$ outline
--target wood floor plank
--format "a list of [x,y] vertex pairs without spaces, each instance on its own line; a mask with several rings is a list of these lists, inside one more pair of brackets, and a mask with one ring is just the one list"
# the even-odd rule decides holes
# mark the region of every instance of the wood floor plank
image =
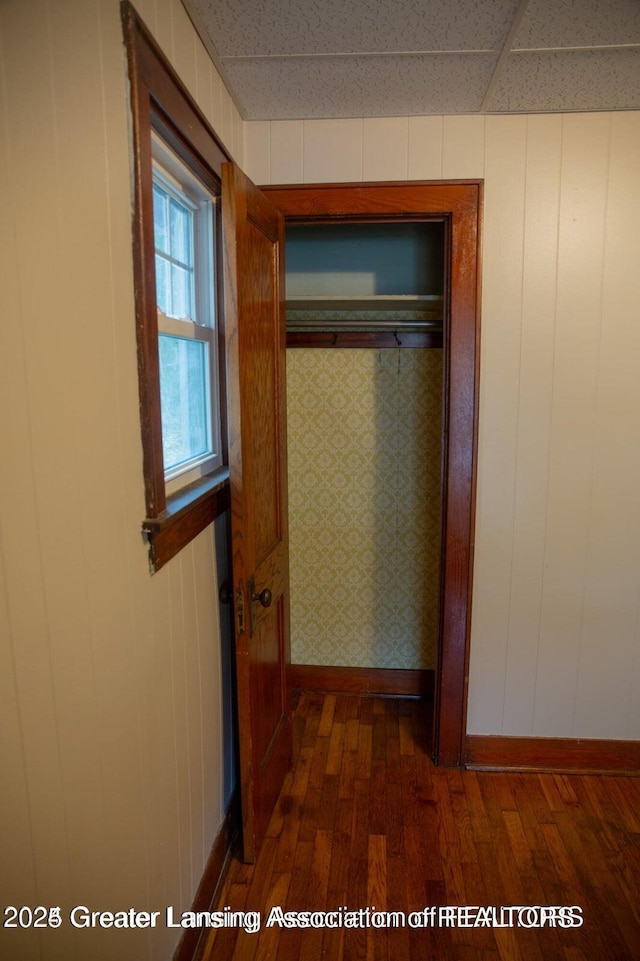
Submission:
[[318,728],[318,737],[328,737],[332,729],[336,703],[336,695],[325,695],[321,716]]
[[327,903],[329,874],[333,844],[333,831],[318,830],[315,838],[311,870],[310,888],[311,896],[308,906],[310,910],[321,910],[325,908]]
[[377,834],[384,833],[386,828],[386,764],[384,759],[374,759],[372,763],[369,781],[369,828],[371,833]]
[[335,723],[332,728],[329,740],[329,745],[325,773],[331,775],[338,775],[340,770],[344,745],[344,723]]
[[[233,860],[216,904],[236,912],[260,911],[262,928],[251,935],[240,925],[210,931],[202,961],[475,961],[635,961],[640,958],[640,913],[638,890],[640,871],[640,780],[624,777],[463,771],[435,768],[430,757],[431,708],[417,701],[316,693],[300,695],[294,723],[297,759],[282,791],[255,866]],[[375,908],[387,918],[402,917],[403,924],[382,926],[265,927],[266,917],[272,904],[291,912],[361,912]]]
[[374,704],[374,710],[372,720],[372,760],[384,761],[386,758],[386,716],[378,710],[376,711]]
[[413,728],[411,715],[404,714],[399,717],[399,726],[400,754],[404,756],[410,756],[414,754],[415,748],[415,741],[413,735]]
[[350,841],[352,833],[354,818],[354,808],[352,799],[336,800],[336,816],[334,826],[331,862],[330,864],[327,894],[328,906],[338,906],[347,902],[348,898],[348,882],[350,851]]
[[465,802],[469,811],[471,828],[475,842],[487,842],[491,839],[490,827],[485,808],[482,793],[479,786],[477,773],[473,771],[468,771],[465,780]]
[[354,796],[358,764],[357,752],[358,746],[359,720],[355,719],[349,719],[344,726],[344,744],[341,759],[341,763],[339,775],[339,798],[349,798]]
[[332,830],[335,820],[337,799],[339,784],[337,776],[325,776],[322,782],[319,814],[318,815],[318,825],[319,829],[328,830]]
[[304,799],[292,794],[287,798],[281,796],[279,804],[282,810],[286,811],[279,837],[273,870],[278,874],[286,873],[291,871],[293,862],[296,855],[299,835],[302,819],[302,812]]
[[[393,922],[388,931],[389,956],[395,961],[411,961],[410,929],[407,924],[399,924],[400,918],[406,917],[408,898],[408,892],[407,888],[408,878],[405,858],[391,857],[387,856],[387,910],[394,913]],[[396,925],[396,915],[399,919]]]
[[388,857],[398,858],[403,856],[405,848],[404,839],[403,797],[401,784],[399,780],[395,780],[386,782],[385,793],[386,814],[385,833]]
[[299,842],[313,841],[317,830],[319,809],[320,809],[321,789],[308,787],[304,802],[299,834]]
[[367,891],[367,904],[379,911],[386,911],[387,901],[387,869],[386,835],[369,835],[368,858]]
[[360,779],[364,779],[370,776],[372,758],[372,723],[363,721],[361,717],[358,732],[358,741],[356,765],[356,778]]

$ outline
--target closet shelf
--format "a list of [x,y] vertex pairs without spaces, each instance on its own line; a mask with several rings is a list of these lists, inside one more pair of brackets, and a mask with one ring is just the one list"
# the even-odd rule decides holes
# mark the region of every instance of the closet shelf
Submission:
[[374,295],[370,296],[338,297],[326,296],[289,298],[286,303],[287,329],[291,331],[321,330],[325,331],[366,330],[441,330],[443,318],[443,297],[439,295]]

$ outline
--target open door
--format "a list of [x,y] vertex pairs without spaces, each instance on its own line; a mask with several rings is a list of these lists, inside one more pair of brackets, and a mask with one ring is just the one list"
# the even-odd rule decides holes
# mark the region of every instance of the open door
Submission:
[[291,760],[292,740],[285,671],[290,658],[287,507],[284,281],[284,221],[277,209],[234,164],[223,164],[222,202],[225,256],[225,307],[227,350],[227,382],[232,531],[233,597],[235,620],[240,776],[243,829],[243,854],[245,861],[254,861]]

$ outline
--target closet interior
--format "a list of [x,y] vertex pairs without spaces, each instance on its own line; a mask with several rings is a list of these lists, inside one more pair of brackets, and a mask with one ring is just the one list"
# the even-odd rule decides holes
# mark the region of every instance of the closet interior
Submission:
[[435,664],[439,616],[443,407],[443,323],[447,301],[446,224],[442,219],[378,219],[286,224],[287,408],[292,664],[433,671]]

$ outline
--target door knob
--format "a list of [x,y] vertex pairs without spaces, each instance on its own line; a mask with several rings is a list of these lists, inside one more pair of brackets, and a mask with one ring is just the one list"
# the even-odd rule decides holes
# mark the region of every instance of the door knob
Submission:
[[258,602],[265,608],[270,607],[272,600],[272,592],[268,588],[264,588],[259,594],[252,590],[251,595],[251,600]]

